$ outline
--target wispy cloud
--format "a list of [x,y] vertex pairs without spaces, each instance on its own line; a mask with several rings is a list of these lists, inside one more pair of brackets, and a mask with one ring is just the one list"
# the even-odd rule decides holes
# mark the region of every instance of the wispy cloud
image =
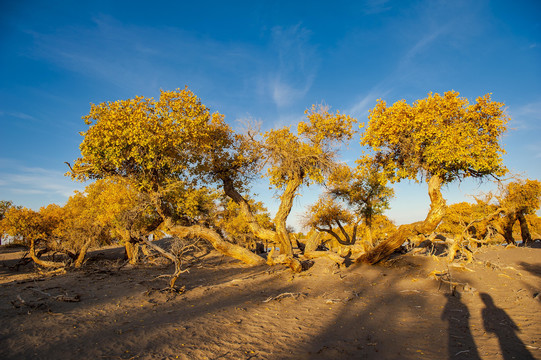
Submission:
[[[249,76],[250,70],[256,68],[257,55],[249,44],[222,42],[176,28],[145,27],[125,24],[109,16],[102,16],[94,19],[93,26],[70,27],[60,28],[54,33],[41,33],[31,30],[26,31],[34,37],[34,47],[30,55],[46,60],[62,68],[115,86],[124,90],[148,91],[172,84],[180,87],[197,79],[202,86],[213,84],[217,74],[225,74],[232,75],[240,80],[231,85],[246,84],[243,78],[243,72]],[[82,43],[81,38],[88,39]]]
[[311,87],[315,77],[319,63],[315,46],[311,45],[309,41],[310,37],[310,31],[304,28],[300,24],[289,28],[278,27],[272,28],[272,35],[274,52],[278,57],[278,68],[271,74],[269,85],[273,100],[278,107],[285,107],[290,105],[305,96]]
[[410,47],[403,57],[400,65],[405,65],[409,63],[419,54],[428,49],[431,44],[435,43],[437,39],[447,32],[450,27],[450,24],[445,24],[427,32],[422,34],[422,35],[414,45]]
[[[395,90],[399,89],[405,84],[411,84],[412,81],[418,81],[420,72],[425,72],[419,65],[419,58],[431,53],[432,48],[439,45],[439,42],[448,41],[448,35],[453,34],[453,26],[456,22],[456,17],[446,18],[442,17],[443,11],[436,5],[437,9],[433,9],[429,10],[425,9],[419,10],[422,15],[414,25],[408,22],[400,25],[408,28],[408,31],[399,37],[401,46],[396,49],[397,53],[394,64],[391,65],[379,82],[374,85],[369,91],[358,95],[358,100],[350,107],[349,112],[360,119],[364,120],[368,114],[369,109],[376,105],[376,99],[381,99],[390,94]],[[380,7],[384,10],[388,4],[384,1],[374,1],[374,8]],[[442,21],[435,20],[432,16],[436,16],[437,19]]]
[[[129,92],[144,95],[154,92],[161,88],[169,89],[196,84],[199,89],[209,89],[219,98],[252,96],[267,98],[279,108],[288,107],[304,97],[311,88],[315,78],[319,62],[316,47],[310,43],[311,32],[299,24],[291,27],[275,27],[267,31],[269,41],[258,45],[242,42],[221,41],[177,28],[145,27],[125,24],[109,16],[102,16],[94,19],[93,26],[62,28],[53,33],[42,33],[31,30],[26,31],[34,37],[34,46],[28,55],[48,61],[62,68]],[[88,39],[82,43],[81,38]]]
[[379,90],[376,88],[374,88],[365,95],[361,96],[360,100],[355,103],[347,112],[353,116],[357,117],[361,122],[365,120],[369,113],[369,109],[375,106],[377,100],[381,99],[390,93],[391,89],[385,90]]
[[541,159],[541,147],[539,146],[533,146],[534,153],[534,157],[537,159]]
[[1,111],[0,109],[0,117],[11,117],[16,118],[22,120],[37,120],[32,116],[30,115],[25,113],[19,112]]
[[[49,203],[63,203],[72,195],[75,190],[83,190],[83,185],[72,181],[66,177],[62,171],[58,170],[50,170],[38,167],[28,167],[17,165],[15,161],[8,159],[0,159],[0,171],[3,175],[0,184],[0,198],[14,201],[14,203],[36,209]],[[35,195],[41,195],[36,198]]]
[[312,84],[312,79],[307,79],[307,81],[303,88],[297,88],[283,80],[279,77],[276,77],[271,83],[272,97],[275,103],[279,107],[285,107],[292,104],[299,99],[303,98],[309,90]]
[[537,101],[529,103],[513,108],[511,107],[507,110],[511,117],[511,127],[512,127],[518,130],[524,130],[536,128],[538,129],[540,127],[541,117],[541,101]]

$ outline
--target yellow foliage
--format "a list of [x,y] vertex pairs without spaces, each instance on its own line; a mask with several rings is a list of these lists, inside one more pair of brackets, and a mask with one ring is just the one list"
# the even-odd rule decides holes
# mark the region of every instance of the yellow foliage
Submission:
[[339,144],[350,140],[354,133],[352,126],[356,119],[338,112],[330,113],[326,107],[313,105],[310,110],[306,110],[307,122],[300,122],[297,127],[297,135],[291,132],[290,126],[275,130],[270,130],[264,134],[266,154],[269,163],[268,174],[271,184],[279,188],[283,187],[290,181],[294,179],[301,179],[308,184],[313,183],[322,183],[326,172],[330,170]]
[[502,164],[502,156],[505,152],[499,142],[508,122],[508,117],[503,110],[504,103],[492,102],[489,94],[478,98],[474,104],[470,104],[467,99],[459,97],[458,92],[450,91],[442,95],[429,93],[427,98],[415,101],[411,106],[403,100],[399,101],[388,107],[384,100],[379,100],[375,108],[370,110],[368,126],[361,140],[361,144],[371,146],[375,153],[375,160],[380,163],[387,174],[394,181],[406,178],[417,180],[419,176],[431,177],[436,174],[447,183],[459,178],[491,175],[502,176],[507,170]]
[[123,100],[96,105],[92,104],[90,113],[82,118],[89,127],[87,131],[82,133],[84,139],[80,147],[82,157],[76,160],[73,170],[69,174],[76,179],[101,178],[115,175],[130,178],[139,189],[146,191],[155,191],[169,181],[176,180],[185,173],[188,168],[192,171],[199,165],[208,170],[208,164],[200,164],[204,153],[232,141],[230,128],[223,122],[223,116],[217,113],[211,115],[208,108],[187,87],[183,90],[169,91],[162,91],[158,101],[138,96],[133,99]]
[[351,223],[355,221],[354,215],[338,203],[329,195],[321,196],[316,203],[308,208],[307,212],[308,216],[304,221],[304,226],[319,229],[325,227],[330,230],[334,227],[338,226],[338,223],[343,224]]
[[472,224],[467,233],[471,237],[481,240],[483,240],[487,234],[489,225],[495,220],[488,217],[492,214],[499,208],[497,206],[481,200],[478,200],[475,204],[464,202],[453,204],[448,206],[446,213],[437,229],[438,232],[451,235],[458,237],[462,235],[466,227],[471,223]]
[[36,240],[44,238],[50,235],[50,228],[45,223],[40,213],[24,207],[20,208],[11,207],[5,212],[4,217],[0,222],[2,232],[8,235],[15,237],[15,240],[24,244],[29,245],[32,240]]
[[[255,238],[251,229],[250,230],[249,222],[246,216],[241,210],[239,205],[230,199],[226,198],[222,198],[222,209],[216,215],[216,219],[215,224],[224,231],[233,242],[240,243],[244,241],[256,239]],[[248,201],[254,217],[259,226],[265,229],[273,229],[273,224],[269,213],[262,203],[249,199]]]
[[353,170],[346,165],[342,165],[335,168],[329,177],[328,185],[331,194],[347,203],[354,213],[363,218],[369,228],[372,216],[382,213],[389,208],[389,201],[394,195],[394,190],[387,186],[388,180],[378,164],[369,158],[365,157],[357,161],[358,166]]
[[501,206],[511,211],[519,212],[525,214],[532,214],[540,208],[541,198],[541,182],[537,180],[525,179],[527,180],[517,180],[509,183],[502,189],[502,193],[500,197],[501,201]]

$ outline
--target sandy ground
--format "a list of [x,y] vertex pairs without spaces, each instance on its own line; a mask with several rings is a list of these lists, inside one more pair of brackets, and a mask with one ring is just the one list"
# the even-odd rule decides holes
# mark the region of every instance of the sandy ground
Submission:
[[[53,276],[39,276],[30,263],[16,271],[8,269],[21,253],[8,249],[0,250],[0,359],[452,359],[541,359],[541,248],[514,248],[492,247],[477,251],[475,263],[450,267],[443,259],[424,255],[403,255],[377,266],[354,265],[347,268],[339,268],[321,258],[307,271],[297,275],[282,267],[246,267],[213,251],[177,281],[187,289],[182,295],[163,291],[168,279],[159,275],[172,273],[171,265],[126,267],[116,270],[121,263],[122,249],[114,248],[94,251],[84,269]],[[454,294],[450,286],[437,278],[459,283]],[[432,271],[445,274],[436,277]]]

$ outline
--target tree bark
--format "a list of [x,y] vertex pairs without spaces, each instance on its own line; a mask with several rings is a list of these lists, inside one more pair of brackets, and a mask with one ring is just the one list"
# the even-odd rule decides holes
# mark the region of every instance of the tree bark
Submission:
[[341,221],[336,220],[336,222],[339,227],[339,228],[344,236],[345,240],[346,238],[346,242],[347,243],[343,244],[340,242],[343,245],[353,245],[354,243],[340,222]]
[[125,249],[129,264],[133,265],[137,263],[138,262],[139,254],[139,245],[136,243],[130,238],[130,239],[125,241]]
[[302,180],[295,183],[293,182],[288,183],[285,191],[281,198],[281,203],[274,220],[276,231],[263,228],[258,224],[256,219],[252,212],[248,201],[235,189],[233,181],[228,176],[223,176],[222,180],[225,194],[230,197],[233,201],[239,205],[242,212],[248,221],[248,225],[255,236],[268,241],[278,244],[280,247],[280,253],[286,255],[284,262],[280,260],[273,261],[271,253],[268,256],[268,263],[283,263],[290,267],[293,271],[298,272],[302,271],[302,265],[299,260],[293,257],[293,247],[286,228],[286,220],[291,210],[296,189],[302,184]]
[[424,221],[400,226],[390,237],[380,243],[372,249],[358,258],[356,262],[362,262],[372,264],[376,263],[387,258],[409,238],[421,234],[428,234],[434,231],[441,221],[445,214],[446,210],[446,203],[441,193],[441,188],[443,181],[439,176],[433,174],[428,183],[428,191],[431,202],[430,210]]
[[352,234],[351,241],[351,242],[353,245],[355,244],[357,239],[357,235],[358,227],[360,220],[359,220],[354,223]]
[[276,232],[280,241],[280,254],[293,257],[293,247],[286,226],[286,221],[291,211],[296,191],[302,183],[302,177],[295,177],[287,182],[286,188],[280,198],[281,200],[278,210],[275,216],[274,221],[276,228]]
[[317,247],[319,246],[320,240],[320,233],[314,232],[307,242],[305,247],[304,256],[309,259],[313,259],[323,257],[329,258],[330,259],[339,265],[343,264],[345,260],[344,258],[333,252],[329,251],[317,251]]
[[517,212],[516,216],[520,224],[521,234],[521,235],[524,245],[526,245],[532,242],[532,238],[529,229],[527,222],[527,221],[523,212],[519,211],[520,212]]
[[182,265],[180,259],[176,256],[165,250],[153,243],[145,237],[143,237],[142,240],[145,244],[155,250],[163,256],[173,262],[175,266],[175,271],[170,280],[169,285],[171,289],[173,289],[177,279],[182,273],[187,270],[182,270],[181,265]]
[[515,212],[509,212],[505,217],[503,221],[503,235],[505,239],[505,241],[509,244],[515,244],[515,241],[513,235],[513,227],[517,216]]
[[329,229],[316,227],[315,229],[321,232],[325,232],[334,237],[339,244],[344,245],[349,245],[351,244],[346,241],[342,240],[338,234],[336,233],[329,227]]
[[92,242],[92,240],[90,237],[83,245],[80,251],[74,264],[75,269],[76,268],[80,268],[81,267]]
[[168,230],[168,232],[180,238],[189,237],[198,237],[209,241],[215,249],[225,255],[230,256],[243,262],[250,265],[255,265],[264,264],[265,260],[260,256],[241,246],[233,244],[223,239],[216,231],[199,225],[185,226],[173,225]]
[[33,261],[38,265],[39,265],[43,267],[54,268],[59,268],[64,267],[67,265],[63,262],[58,262],[42,260],[36,255],[35,250],[35,241],[36,240],[32,239],[30,244],[30,248],[29,253]]

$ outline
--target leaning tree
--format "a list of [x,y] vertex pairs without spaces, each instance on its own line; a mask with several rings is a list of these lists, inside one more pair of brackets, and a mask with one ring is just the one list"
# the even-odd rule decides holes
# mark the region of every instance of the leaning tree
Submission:
[[429,212],[424,221],[400,226],[391,236],[357,260],[364,262],[375,263],[387,257],[405,242],[409,238],[433,232],[445,215],[446,203],[441,193],[441,186],[468,177],[479,178],[504,175],[507,170],[502,163],[502,154],[505,152],[500,143],[502,135],[506,130],[508,118],[503,109],[504,103],[491,101],[490,94],[478,98],[472,105],[456,91],[450,91],[442,95],[429,93],[427,98],[415,101],[411,106],[404,99],[389,106],[381,99],[370,112],[368,125],[361,139],[361,145],[368,146],[372,149],[373,160],[380,165],[391,181],[409,179],[417,181],[426,180],[431,203]]
[[[221,235],[209,226],[184,220],[190,215],[185,207],[179,205],[178,197],[174,196],[181,189],[186,197],[187,192],[198,192],[201,188],[201,181],[212,169],[208,162],[209,152],[217,162],[220,157],[227,158],[232,140],[230,127],[224,123],[223,116],[217,113],[211,114],[209,110],[192,91],[186,88],[173,91],[162,91],[158,100],[138,96],[133,99],[115,101],[91,106],[90,113],[83,118],[89,128],[80,134],[85,137],[80,147],[81,157],[76,160],[69,173],[74,178],[79,180],[113,178],[121,178],[146,197],[161,220],[161,225],[168,233],[182,237],[190,236],[205,239],[221,252],[250,264],[264,263],[263,259],[244,248],[225,241]],[[175,262],[176,257],[140,236],[139,241],[143,241],[166,257]],[[242,183],[242,179],[236,177],[237,183]]]
[[[300,271],[302,267],[300,261],[294,257],[292,242],[286,225],[294,200],[302,186],[308,186],[315,183],[321,184],[336,165],[336,158],[339,146],[350,140],[354,133],[353,125],[357,120],[340,112],[330,113],[326,107],[313,105],[311,109],[306,110],[307,122],[302,121],[298,124],[296,132],[287,127],[267,131],[258,139],[256,133],[236,134],[232,137],[235,141],[229,145],[236,151],[219,152],[211,151],[212,156],[204,162],[212,168],[209,174],[222,181],[225,194],[238,204],[245,217],[252,232],[259,238],[275,242],[279,246],[281,254],[276,261],[269,257],[270,263],[284,263],[295,271]],[[273,221],[275,230],[261,227],[253,213],[249,203],[238,191],[239,176],[249,177],[255,175],[262,166],[266,167],[268,179],[279,194],[280,201],[278,209]]]

